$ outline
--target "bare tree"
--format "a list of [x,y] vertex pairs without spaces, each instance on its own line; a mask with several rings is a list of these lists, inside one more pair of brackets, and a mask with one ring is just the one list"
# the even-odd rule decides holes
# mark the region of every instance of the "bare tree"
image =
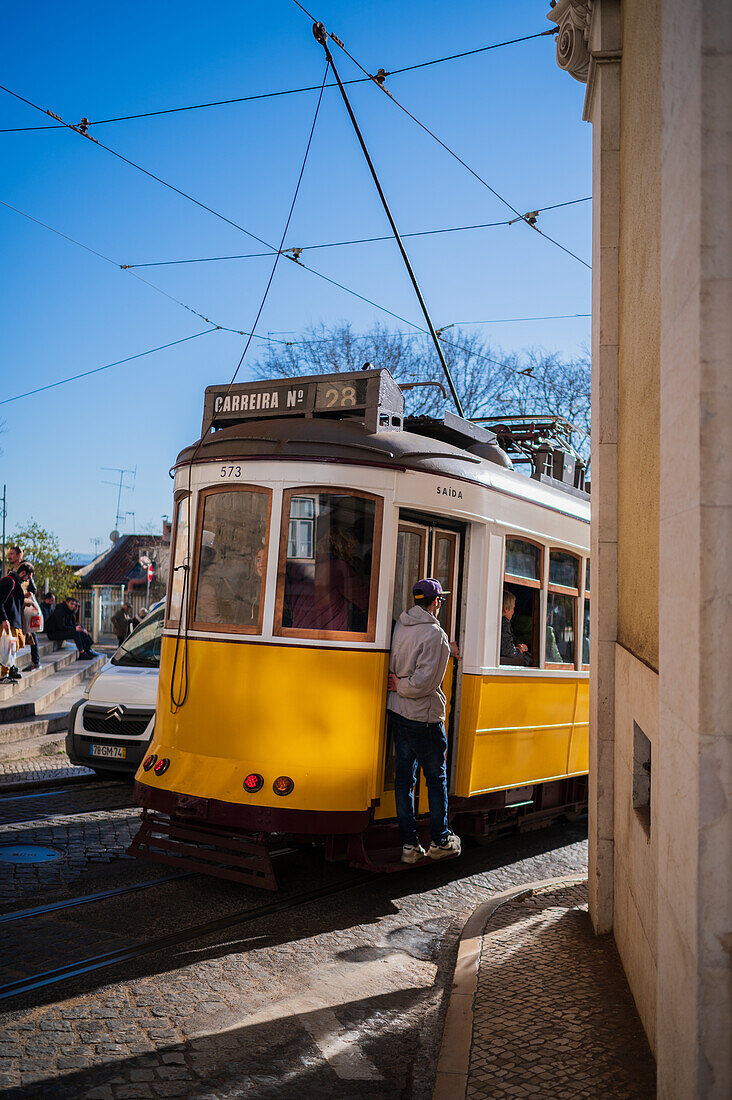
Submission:
[[[588,456],[590,408],[590,364],[587,354],[571,360],[535,347],[507,355],[477,334],[457,328],[441,336],[444,354],[467,417],[516,415],[563,416],[581,430],[573,435],[573,443],[581,454]],[[308,328],[298,340],[270,345],[252,367],[254,376],[261,379],[360,370],[366,362],[387,369],[399,383],[431,382],[445,386],[443,371],[428,338],[419,333],[394,332],[379,323],[363,334],[355,334],[350,324],[344,321],[330,328],[323,324]],[[439,416],[450,403],[437,386],[410,390],[405,394],[408,414]]]

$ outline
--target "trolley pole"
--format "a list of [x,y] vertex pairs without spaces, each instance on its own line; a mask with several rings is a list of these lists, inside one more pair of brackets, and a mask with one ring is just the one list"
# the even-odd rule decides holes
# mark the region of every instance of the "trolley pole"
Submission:
[[455,405],[460,416],[464,418],[464,412],[429,313],[428,309],[390,209],[349,100],[328,46],[328,33],[322,21],[313,24],[313,36],[323,46],[327,60],[331,67],[347,110],[385,211],[424,316]]

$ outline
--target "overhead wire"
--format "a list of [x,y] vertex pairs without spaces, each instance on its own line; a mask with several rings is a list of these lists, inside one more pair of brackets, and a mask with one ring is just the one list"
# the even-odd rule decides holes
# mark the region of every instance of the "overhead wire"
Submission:
[[57,387],[65,384],[103,371],[186,342],[217,331],[217,328],[210,328],[185,337],[144,351],[84,372],[44,385],[14,396],[0,400],[0,405],[4,405]]
[[[494,188],[453,149],[407,108],[384,86],[383,79],[378,79],[367,71],[349,51],[341,39],[331,32],[327,32],[329,38],[334,41],[364,75],[377,87],[401,110],[459,163],[492,194],[521,220],[547,240],[590,270],[591,266],[581,257],[531,223],[515,206]],[[310,19],[315,19],[298,0],[292,0]]]
[[[67,129],[79,134],[123,162],[134,168],[173,192],[190,201],[195,205],[242,232],[262,245],[269,250],[269,254],[274,254],[276,258],[283,254],[282,248],[278,249],[265,240],[231,219],[172,184],[161,177],[121,154],[112,148],[99,141],[79,127],[66,122],[59,116],[49,110],[43,108],[27,98],[1,84],[0,89],[15,98],[42,113],[52,115]],[[428,332],[421,326],[354,290],[342,283],[309,266],[293,256],[285,256],[299,267],[361,301],[410,326],[419,332]],[[480,357],[497,365],[505,366],[497,360],[482,356]],[[192,312],[196,312],[177,299],[173,299]],[[318,109],[322,98],[324,87],[322,87],[318,103]],[[505,200],[503,200],[514,213],[515,209]],[[457,348],[461,346],[445,340],[444,342],[451,343]],[[583,201],[585,200],[570,200],[570,202]],[[166,291],[161,292],[172,298]],[[148,284],[159,290],[154,284]],[[91,252],[96,250],[87,249]],[[302,4],[297,5],[302,8]],[[340,41],[335,39],[341,45]]]
[[[284,96],[319,90],[318,85],[300,87],[200,103],[96,120],[86,120],[86,126],[98,126],[171,114],[187,112]],[[385,78],[398,75],[458,59],[557,33],[556,27],[544,31],[504,41],[411,65],[385,72]],[[62,122],[43,126],[6,128],[0,129],[0,133],[29,132],[64,128]],[[343,81],[348,85],[368,82],[369,76]],[[336,83],[326,84],[326,88],[338,87]]]
[[[217,256],[188,258],[120,265],[125,269],[213,262],[242,259],[261,258],[271,255],[270,251],[265,253],[236,254]],[[513,219],[487,223],[482,223],[401,233],[402,238],[410,238],[479,230],[490,228],[508,226],[515,223],[517,219]],[[296,251],[300,253],[306,251],[389,241],[394,241],[391,234],[372,237],[311,244],[295,247],[291,246],[284,249],[284,253]],[[592,200],[590,196],[534,209],[531,214],[537,214]]]

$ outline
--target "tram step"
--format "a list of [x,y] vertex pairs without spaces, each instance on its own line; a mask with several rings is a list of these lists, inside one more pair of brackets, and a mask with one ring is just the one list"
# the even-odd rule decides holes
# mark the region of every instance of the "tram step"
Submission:
[[10,698],[0,702],[0,728],[7,723],[37,716],[60,696],[81,684],[104,666],[107,659],[103,654],[91,661],[83,662],[76,662],[73,651],[68,651],[71,657],[71,663],[66,659],[66,653],[59,654],[63,662],[61,668],[53,671],[40,681],[33,681],[28,677],[28,686],[25,686],[26,676],[17,685],[8,685],[12,693]]
[[9,684],[0,684],[0,703],[9,699],[16,698],[19,690],[24,690],[54,674],[75,661],[76,655],[76,648],[55,652],[48,652],[40,657],[40,667],[34,670],[30,669],[30,653],[25,660],[21,652],[21,662],[18,666],[22,673],[22,679],[17,685]]
[[218,828],[200,823],[183,822],[153,811],[143,810],[141,825],[128,850],[130,855],[181,869],[194,871],[273,891],[278,888],[265,836]]

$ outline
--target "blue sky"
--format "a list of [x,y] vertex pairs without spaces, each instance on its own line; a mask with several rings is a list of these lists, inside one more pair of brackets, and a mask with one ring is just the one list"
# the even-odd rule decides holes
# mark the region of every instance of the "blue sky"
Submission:
[[[320,83],[325,60],[307,19],[290,0],[265,3],[128,2],[122,5],[40,3],[5,7],[2,84],[73,123]],[[32,517],[56,533],[65,548],[86,552],[113,527],[117,495],[102,467],[138,468],[133,491],[124,493],[122,511],[134,512],[137,530],[171,511],[169,466],[199,431],[205,385],[228,382],[244,346],[241,336],[216,332],[78,381],[1,406],[0,480],[8,485],[8,529]],[[521,212],[584,197],[591,192],[591,131],[580,119],[584,88],[557,69],[549,36],[395,76],[386,86]],[[3,399],[204,330],[205,323],[126,273],[0,206]],[[122,264],[262,251],[252,240],[69,130],[0,133],[1,199]],[[280,240],[318,95],[305,93],[95,127],[98,139],[272,243]],[[436,323],[590,312],[590,272],[522,224],[414,239],[406,243]],[[545,30],[548,3],[401,0],[348,3],[314,0],[308,6],[368,70],[392,69]],[[500,202],[370,83],[348,89],[400,230],[413,231],[504,220],[511,216]],[[385,234],[389,229],[336,88],[326,91],[306,172],[286,243],[293,246]],[[139,269],[140,274],[221,325],[250,329],[269,271],[270,259],[251,259]],[[388,317],[282,260],[258,329],[263,336],[297,333],[310,323],[350,320],[358,330]],[[309,252],[307,264],[421,325],[419,310],[393,242]],[[589,343],[589,319],[481,325],[482,334],[506,352],[536,345],[573,355]],[[543,213],[539,225],[587,261],[590,257],[590,202]],[[0,92],[0,128],[44,125],[52,120]],[[337,48],[333,54],[344,79],[360,74]]]

